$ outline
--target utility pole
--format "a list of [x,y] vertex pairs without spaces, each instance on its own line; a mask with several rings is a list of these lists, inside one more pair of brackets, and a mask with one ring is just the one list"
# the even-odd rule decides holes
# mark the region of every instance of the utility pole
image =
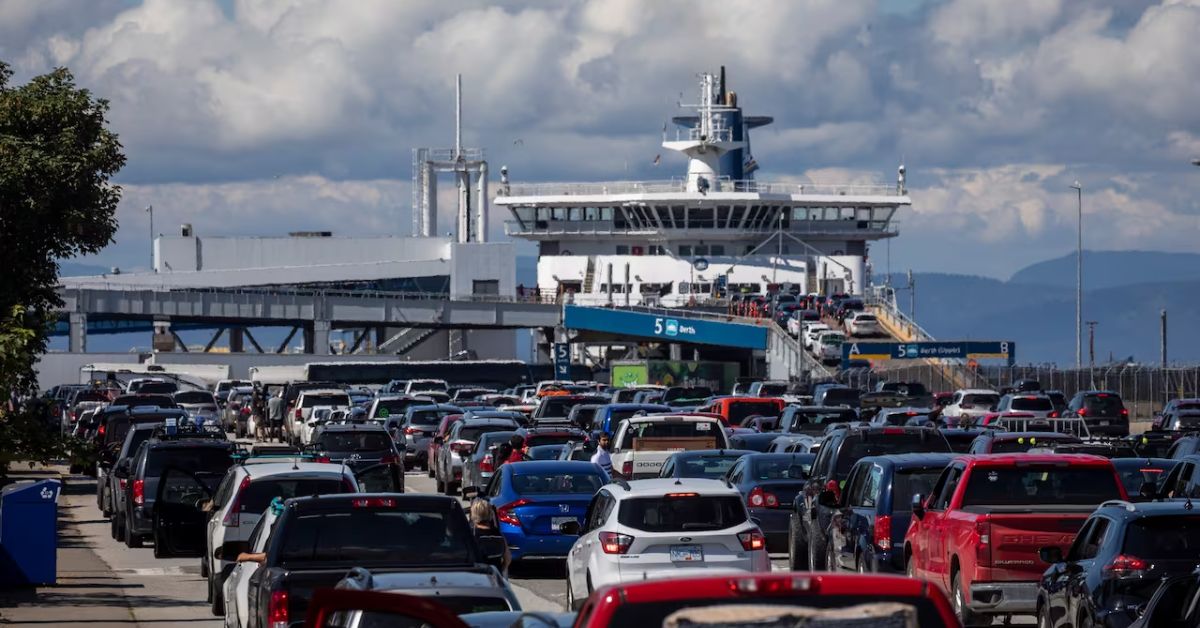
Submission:
[[1160,311],[1160,344],[1161,366],[1165,369],[1167,366],[1168,361],[1167,346],[1167,312],[1165,308]]
[[154,229],[153,208],[153,204],[146,206],[145,211],[149,213],[149,233],[150,237],[149,241],[150,251],[151,271],[156,272],[154,265]]
[[1076,370],[1080,369],[1082,365],[1082,185],[1076,180],[1070,187],[1077,192],[1078,227],[1077,236],[1077,275],[1076,298]]

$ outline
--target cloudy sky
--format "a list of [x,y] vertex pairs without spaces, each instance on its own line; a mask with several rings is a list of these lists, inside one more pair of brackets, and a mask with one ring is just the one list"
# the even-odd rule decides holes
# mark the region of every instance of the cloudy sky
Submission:
[[[899,214],[902,234],[891,246],[891,268],[974,273],[1004,278],[1026,264],[1074,250],[1074,179],[1084,185],[1086,248],[1195,251],[1200,218],[1200,141],[1200,0],[618,0],[455,2],[391,0],[0,0],[0,58],[13,65],[18,82],[58,65],[68,66],[82,84],[112,102],[111,120],[129,155],[117,243],[89,262],[129,269],[147,265],[147,204],[153,204],[158,232],[188,221],[202,234],[280,234],[293,230],[329,229],[341,234],[409,233],[411,148],[452,144],[454,73],[464,74],[467,143],[486,148],[493,170],[505,163],[517,181],[665,178],[682,172],[683,159],[668,155],[654,168],[661,128],[681,97],[694,101],[695,73],[724,65],[745,109],[777,120],[753,136],[761,178],[892,181],[901,158],[907,163],[914,207]],[[501,232],[503,216],[493,215],[492,231]],[[885,246],[872,256],[882,270]]]

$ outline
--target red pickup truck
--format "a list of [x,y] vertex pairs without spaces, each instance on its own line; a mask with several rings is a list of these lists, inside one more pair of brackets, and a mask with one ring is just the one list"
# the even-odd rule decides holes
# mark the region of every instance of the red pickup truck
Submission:
[[928,496],[913,495],[913,517],[905,539],[907,574],[939,584],[949,597],[963,625],[991,622],[992,616],[1036,613],[1037,583],[1047,566],[1039,558],[1039,548],[1058,545],[1065,553],[1082,525],[1096,507],[1107,500],[1128,498],[1113,465],[1108,459],[1089,455],[1039,454],[986,455],[957,457],[940,476]]

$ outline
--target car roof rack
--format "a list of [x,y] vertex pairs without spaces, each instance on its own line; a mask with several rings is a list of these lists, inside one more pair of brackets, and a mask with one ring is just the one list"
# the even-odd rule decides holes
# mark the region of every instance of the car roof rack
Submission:
[[192,439],[227,440],[227,436],[220,426],[208,424],[198,426],[194,424],[173,425],[164,421],[163,425],[156,426],[150,438],[162,441]]
[[1103,502],[1100,506],[1101,508],[1110,506],[1123,508],[1127,511],[1132,512],[1136,511],[1136,506],[1129,501],[1116,499],[1118,500],[1110,500]]

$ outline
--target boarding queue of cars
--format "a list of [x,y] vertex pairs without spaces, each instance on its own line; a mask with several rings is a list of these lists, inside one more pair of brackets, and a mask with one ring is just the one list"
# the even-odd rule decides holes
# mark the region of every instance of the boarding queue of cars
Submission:
[[[1187,399],[1167,406],[1161,429],[1129,437],[1127,412],[1114,392],[1081,391],[1061,411],[1040,409],[1050,396],[1027,385],[1011,391],[963,390],[938,398],[917,382],[882,382],[869,392],[827,382],[798,394],[785,382],[743,382],[732,395],[715,395],[707,388],[644,386],[614,390],[594,382],[545,382],[502,392],[473,387],[465,393],[433,379],[391,383],[369,394],[330,382],[296,382],[278,391],[283,423],[256,442],[234,440],[242,407],[250,407],[248,424],[270,424],[271,417],[255,416],[257,400],[271,396],[236,382],[227,387],[226,405],[240,403],[229,423],[195,390],[145,393],[117,390],[71,419],[76,433],[98,443],[97,504],[110,520],[113,537],[132,547],[152,545],[155,556],[198,556],[213,614],[238,627],[292,626],[321,615],[338,626],[386,625],[386,615],[473,625],[511,625],[523,612],[506,576],[513,563],[551,560],[565,563],[568,613],[549,618],[559,625],[652,625],[749,612],[766,623],[793,612],[865,604],[870,618],[909,614],[919,626],[975,625],[1026,614],[1048,627],[1194,625],[1200,562],[1200,515],[1192,515],[1192,498],[1200,498],[1200,436],[1186,431]],[[405,469],[419,469],[434,478],[440,495],[405,493]],[[789,572],[771,572],[771,554],[787,557]]]

